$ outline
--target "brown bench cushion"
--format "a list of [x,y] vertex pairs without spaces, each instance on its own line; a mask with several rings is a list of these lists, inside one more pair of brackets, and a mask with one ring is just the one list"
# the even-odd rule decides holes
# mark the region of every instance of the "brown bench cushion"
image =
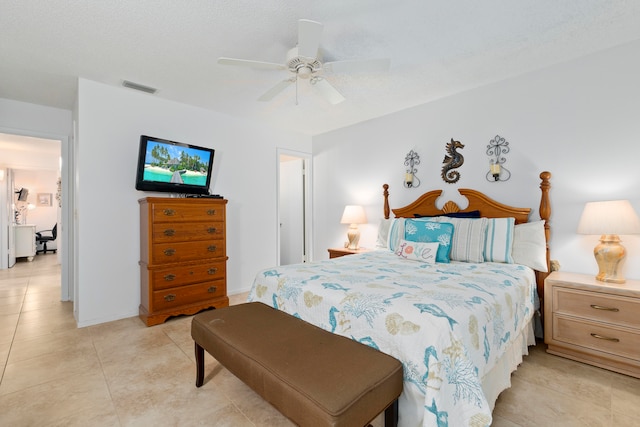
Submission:
[[205,349],[224,366],[286,416],[299,425],[364,426],[395,401],[402,391],[402,364],[392,357],[351,339],[333,334],[281,311],[276,310],[262,303],[254,302],[207,311],[193,317],[191,333],[195,343]]

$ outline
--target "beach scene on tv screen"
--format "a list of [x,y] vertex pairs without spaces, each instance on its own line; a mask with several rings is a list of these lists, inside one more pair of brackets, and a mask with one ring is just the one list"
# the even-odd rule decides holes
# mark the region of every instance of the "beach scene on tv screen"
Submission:
[[185,147],[151,141],[148,141],[146,149],[143,181],[148,181],[161,182],[202,186],[206,186],[207,173],[209,165],[209,152],[193,148]]

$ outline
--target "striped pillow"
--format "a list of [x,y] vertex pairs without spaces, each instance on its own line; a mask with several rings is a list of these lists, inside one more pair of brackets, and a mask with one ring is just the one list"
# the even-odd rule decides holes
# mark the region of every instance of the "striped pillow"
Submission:
[[484,262],[484,254],[486,234],[488,219],[484,218],[471,219],[465,218],[447,218],[446,221],[454,224],[454,232],[452,240],[451,259],[455,261],[478,263]]
[[450,258],[455,261],[466,262],[480,263],[484,262],[484,253],[485,247],[486,231],[488,220],[487,218],[455,218],[440,216],[431,219],[440,222],[447,222],[454,225],[454,231],[452,239]]
[[514,234],[515,218],[490,218],[487,225],[486,234],[484,256],[485,261],[490,262],[513,263],[512,250]]

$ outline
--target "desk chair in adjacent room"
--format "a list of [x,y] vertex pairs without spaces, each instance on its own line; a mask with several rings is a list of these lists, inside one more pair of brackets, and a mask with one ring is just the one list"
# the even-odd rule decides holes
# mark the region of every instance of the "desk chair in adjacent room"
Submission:
[[45,253],[45,254],[49,251],[55,253],[57,249],[47,249],[47,243],[55,241],[57,237],[57,222],[51,230],[43,230],[35,233],[36,235],[36,242],[43,245],[43,249],[37,251],[37,253]]

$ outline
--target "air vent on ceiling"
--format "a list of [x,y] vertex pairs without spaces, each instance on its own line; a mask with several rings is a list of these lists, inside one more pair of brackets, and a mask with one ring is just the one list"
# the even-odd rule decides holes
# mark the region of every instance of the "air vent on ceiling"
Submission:
[[124,80],[122,84],[125,87],[136,90],[144,92],[151,94],[155,94],[157,91],[157,89],[132,82]]

